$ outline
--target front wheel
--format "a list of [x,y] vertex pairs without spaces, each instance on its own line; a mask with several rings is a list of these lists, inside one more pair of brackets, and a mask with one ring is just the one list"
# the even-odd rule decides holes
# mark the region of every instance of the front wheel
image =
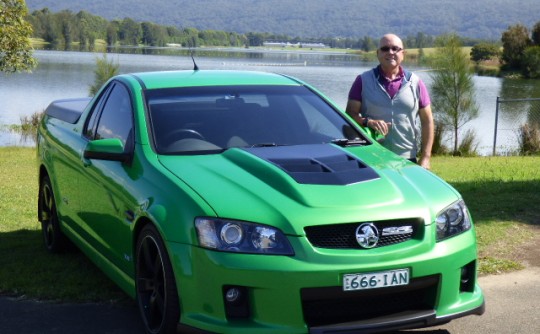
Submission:
[[60,229],[60,226],[57,211],[55,199],[49,177],[45,176],[41,181],[39,190],[38,201],[38,218],[41,223],[44,243],[46,248],[49,252],[58,253],[66,250],[68,243],[67,239]]
[[169,258],[158,232],[153,225],[148,225],[143,228],[137,240],[136,257],[136,283],[137,301],[139,308],[147,333],[153,334],[176,333],[176,330],[180,316],[179,301],[175,280]]

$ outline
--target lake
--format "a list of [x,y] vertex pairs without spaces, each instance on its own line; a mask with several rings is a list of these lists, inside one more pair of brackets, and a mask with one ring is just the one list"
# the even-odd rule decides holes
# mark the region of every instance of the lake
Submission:
[[[81,97],[88,96],[89,88],[94,81],[94,72],[96,61],[103,54],[96,53],[61,51],[38,51],[34,52],[39,64],[33,73],[0,74],[0,131],[0,146],[17,145],[33,145],[33,142],[24,142],[17,134],[5,131],[6,125],[20,124],[20,118],[44,110],[51,101],[58,99]],[[296,77],[314,86],[341,107],[345,107],[350,86],[358,74],[375,66],[377,64],[363,62],[359,56],[339,53],[325,53],[305,51],[266,51],[201,49],[196,51],[195,60],[200,70],[209,69],[253,70],[280,73]],[[472,128],[476,133],[479,143],[479,152],[484,155],[491,154],[493,147],[496,105],[497,95],[506,99],[540,97],[540,82],[529,80],[514,80],[490,77],[474,76],[477,100],[480,109],[479,117],[465,125],[460,133]],[[193,69],[193,62],[186,50],[166,50],[167,55],[151,54],[138,54],[110,53],[106,56],[119,64],[121,73],[161,70],[172,70]],[[515,107],[501,109],[502,115],[499,119],[499,135],[497,139],[497,151],[504,149],[515,149],[517,139],[515,133],[520,124],[516,124],[516,119],[531,116],[530,108]],[[429,70],[424,68],[410,67],[404,61],[405,67],[415,71],[425,82],[429,89],[431,81]]]

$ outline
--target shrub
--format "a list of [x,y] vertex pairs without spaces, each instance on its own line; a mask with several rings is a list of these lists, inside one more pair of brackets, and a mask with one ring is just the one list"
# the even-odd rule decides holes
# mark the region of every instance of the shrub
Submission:
[[13,130],[21,134],[22,140],[26,142],[30,139],[35,143],[37,143],[37,130],[39,126],[41,120],[43,116],[43,112],[36,112],[29,116],[21,116],[20,119],[21,124],[20,127],[13,128]]
[[435,125],[434,136],[434,140],[432,148],[432,154],[435,155],[445,155],[449,153],[449,149],[443,144],[443,138],[445,130],[445,129],[444,125],[440,122],[435,121]]
[[500,53],[498,45],[491,43],[487,43],[479,43],[472,47],[470,54],[471,59],[478,64],[482,61],[486,61],[498,57]]
[[479,143],[477,139],[476,133],[473,129],[469,129],[465,134],[458,148],[458,155],[471,157],[472,156],[478,156],[478,151],[477,151]]
[[522,63],[522,72],[525,77],[535,79],[540,78],[540,46],[533,46],[525,49],[523,56]]
[[521,155],[531,155],[540,153],[540,130],[536,127],[532,126],[528,124],[525,124],[520,127],[518,139],[519,143],[519,151]]
[[95,95],[104,84],[112,77],[118,74],[119,70],[119,64],[113,61],[109,61],[105,53],[102,58],[96,58],[96,68],[94,72],[95,76],[94,84],[90,86],[89,91],[91,96]]

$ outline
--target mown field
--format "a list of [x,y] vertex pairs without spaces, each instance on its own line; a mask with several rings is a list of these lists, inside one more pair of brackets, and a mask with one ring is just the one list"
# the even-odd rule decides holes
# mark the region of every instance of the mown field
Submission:
[[[36,218],[38,189],[35,148],[1,147],[0,152],[0,266],[0,293],[41,299],[69,301],[122,302],[129,298],[78,251],[57,255],[48,254],[43,247],[40,226]],[[481,275],[500,273],[520,269],[520,247],[534,236],[533,231],[540,226],[540,157],[477,157],[473,158],[435,157],[432,162],[433,171],[454,186],[461,192],[473,215],[476,225],[479,248],[480,267],[479,271]]]

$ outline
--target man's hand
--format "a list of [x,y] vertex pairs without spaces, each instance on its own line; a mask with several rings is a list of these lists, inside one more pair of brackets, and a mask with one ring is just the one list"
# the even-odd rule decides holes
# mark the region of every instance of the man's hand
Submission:
[[431,158],[422,156],[419,160],[417,164],[424,168],[428,170],[432,169],[431,168],[430,161],[430,159]]
[[383,135],[387,135],[389,131],[392,124],[391,122],[386,122],[383,120],[374,120],[370,119],[367,124],[368,127],[374,130]]

